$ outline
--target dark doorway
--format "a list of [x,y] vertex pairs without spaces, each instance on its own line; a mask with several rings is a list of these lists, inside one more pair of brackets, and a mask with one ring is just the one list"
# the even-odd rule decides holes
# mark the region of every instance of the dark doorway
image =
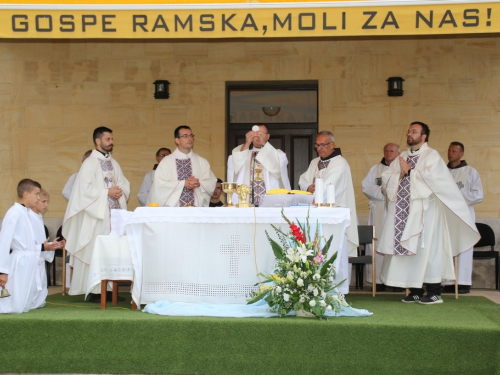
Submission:
[[244,143],[246,133],[251,130],[253,124],[258,123],[266,124],[271,135],[270,143],[287,154],[289,178],[293,189],[299,189],[298,182],[301,174],[306,171],[311,160],[316,156],[314,151],[313,144],[318,131],[318,85],[316,81],[298,82],[235,82],[227,83],[227,114],[226,118],[227,138],[227,145],[226,156],[229,156],[235,147]]

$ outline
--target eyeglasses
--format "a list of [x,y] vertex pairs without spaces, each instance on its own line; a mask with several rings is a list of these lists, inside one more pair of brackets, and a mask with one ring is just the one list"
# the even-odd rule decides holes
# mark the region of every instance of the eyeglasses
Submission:
[[169,155],[167,154],[159,154],[158,157],[162,157],[163,158]]
[[316,142],[314,145],[314,148],[318,149],[319,148],[323,148],[332,143],[333,143],[333,141],[331,142],[323,144],[325,143],[317,144]]
[[177,138],[183,138],[185,139],[190,138],[194,139],[195,137],[195,135],[193,134],[185,134],[181,135]]

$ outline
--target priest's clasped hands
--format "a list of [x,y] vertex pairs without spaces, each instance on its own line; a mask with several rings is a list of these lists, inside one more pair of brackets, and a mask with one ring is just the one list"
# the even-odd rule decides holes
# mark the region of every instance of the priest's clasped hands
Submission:
[[191,190],[201,186],[200,185],[199,179],[193,176],[191,176],[185,180],[185,185],[184,183],[185,188],[186,188]]
[[118,186],[114,186],[108,189],[108,196],[116,200],[120,198],[123,194],[123,193],[122,189]]
[[411,167],[406,161],[405,159],[400,156],[399,159],[400,166],[401,168],[400,179],[407,175]]

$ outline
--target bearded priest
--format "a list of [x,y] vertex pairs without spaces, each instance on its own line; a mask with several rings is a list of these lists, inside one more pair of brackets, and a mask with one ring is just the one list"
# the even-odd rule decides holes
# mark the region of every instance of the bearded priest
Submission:
[[[445,280],[454,280],[456,276],[453,265],[453,257],[470,248],[478,241],[480,237],[467,205],[445,163],[437,151],[428,146],[430,128],[422,122],[412,122],[407,132],[408,151],[402,153],[382,175],[382,186],[386,192],[389,203],[386,219],[377,251],[385,255],[380,278],[384,284],[396,287],[410,288],[410,294],[401,301],[406,303],[435,304],[443,303],[441,296],[441,282]],[[424,297],[423,283],[426,284],[427,295]]]
[[[87,294],[87,283],[89,268],[95,242],[97,236],[110,234],[111,228],[111,209],[127,209],[127,203],[130,193],[130,183],[124,176],[120,166],[111,156],[114,144],[112,130],[106,127],[97,127],[93,133],[93,138],[96,148],[82,164],[69,200],[63,223],[63,236],[66,240],[66,249],[71,255],[70,264],[73,268],[73,274],[69,291],[70,295]],[[99,286],[90,292],[96,295],[91,296],[91,301],[96,302],[100,301]]]

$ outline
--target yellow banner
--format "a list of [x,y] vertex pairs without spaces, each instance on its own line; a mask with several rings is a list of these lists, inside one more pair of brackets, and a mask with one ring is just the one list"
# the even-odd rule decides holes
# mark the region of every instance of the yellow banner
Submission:
[[182,8],[154,9],[137,10],[133,9],[104,9],[88,10],[69,7],[65,10],[55,9],[4,9],[0,11],[0,38],[56,38],[60,39],[87,38],[173,39],[190,38],[260,38],[375,36],[468,34],[500,32],[500,3],[475,3],[463,4],[360,6],[340,7],[332,3],[308,3],[254,4],[220,5],[223,9],[208,5],[203,9],[186,5]]

